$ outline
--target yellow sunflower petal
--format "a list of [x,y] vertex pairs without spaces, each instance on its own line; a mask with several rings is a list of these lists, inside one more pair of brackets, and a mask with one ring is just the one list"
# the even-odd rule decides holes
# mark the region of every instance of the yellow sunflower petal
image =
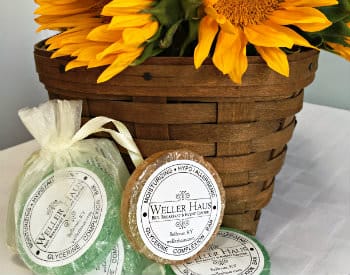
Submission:
[[233,55],[234,47],[237,47],[238,43],[237,44],[237,39],[239,39],[239,35],[238,34],[234,34],[228,33],[222,30],[221,30],[218,36],[214,54],[213,57],[213,62],[214,64],[223,74],[227,74],[233,70],[235,56]]
[[228,33],[229,33],[233,34],[237,32],[237,30],[235,26],[233,25],[232,25],[230,21],[226,20],[223,24],[220,25],[220,28],[224,31]]
[[87,34],[87,39],[94,41],[109,42],[113,43],[117,40],[121,39],[122,35],[122,31],[120,30],[109,30],[108,28],[108,24],[104,24],[95,28]]
[[[318,50],[320,50],[316,47],[315,47],[309,43],[306,39],[299,34],[293,30],[287,27],[283,26],[278,26],[280,29],[282,31],[290,37],[293,41],[295,45],[312,48]],[[273,22],[267,21],[264,23],[268,25],[276,26]]]
[[121,40],[118,41],[112,44],[105,49],[96,56],[97,61],[98,60],[101,60],[107,56],[108,55],[112,54],[114,55],[123,51],[124,51],[125,47]]
[[[58,23],[64,21],[68,23],[72,22],[74,23],[81,22],[79,23],[92,22],[100,22],[102,18],[95,18],[91,16],[92,15],[87,13],[83,13],[81,14],[77,14],[65,16],[57,15],[50,15],[40,16],[34,19],[38,24],[53,23]],[[63,22],[62,25],[64,24]]]
[[131,27],[139,27],[143,26],[149,22],[151,21],[151,15],[149,14],[130,14],[132,15],[128,15],[114,16],[111,21],[109,25],[108,29],[114,30],[118,30]]
[[143,52],[143,48],[136,48],[135,51],[123,53],[119,54],[113,63],[103,71],[103,72],[99,77],[97,81],[97,83],[105,82],[106,81],[110,79],[122,71],[127,67]]
[[236,83],[241,84],[242,82],[242,78],[248,67],[248,60],[246,54],[246,49],[247,41],[242,31],[241,31],[237,33],[237,34],[232,53],[234,62],[232,71],[229,73],[230,79]]
[[131,47],[123,42],[123,41],[120,40],[112,44],[107,47],[101,52],[98,54],[97,54],[96,58],[97,60],[101,60],[107,56],[113,54],[111,55],[119,54],[122,52],[134,52],[134,48],[136,47]]
[[124,16],[132,14],[136,14],[140,12],[140,8],[134,7],[136,8],[120,8],[104,7],[103,12],[102,10],[101,15],[108,16]]
[[109,9],[132,8],[138,8],[138,10],[144,9],[146,7],[150,6],[153,2],[153,0],[115,0],[110,2],[104,6],[104,9]]
[[128,45],[134,46],[136,47],[143,43],[149,39],[154,36],[158,29],[159,25],[157,21],[152,21],[139,28],[128,28],[124,30],[122,35],[124,43]]
[[96,5],[96,1],[92,0],[86,0],[84,1],[77,2],[61,5],[45,5],[41,6],[35,10],[34,14],[56,15],[58,14],[61,15],[67,15],[79,13],[83,12],[88,10]]
[[280,49],[279,48],[271,47],[262,47],[256,46],[256,49],[261,56],[265,61],[270,68],[279,73],[287,77],[289,76],[289,65],[287,57],[287,54]]
[[92,47],[98,46],[100,44],[86,40],[84,43],[83,43],[68,45],[63,46],[62,48],[69,47],[73,45],[76,46],[74,45],[78,45],[81,47],[77,48],[76,49],[76,50],[69,55],[77,57],[80,54],[86,49]]
[[84,67],[87,66],[87,62],[83,61],[74,60],[70,61],[67,65],[66,64],[65,71],[68,71],[72,69],[80,67]]
[[72,53],[81,47],[79,44],[72,44],[74,45],[69,45],[62,47],[56,51],[51,55],[51,58],[56,58],[58,57],[71,55]]
[[205,13],[209,16],[213,18],[220,24],[226,24],[224,23],[228,20],[222,15],[217,13],[215,9],[209,6],[207,7],[205,7]]
[[311,32],[316,32],[324,29],[332,25],[332,24],[330,21],[329,24],[317,23],[299,23],[293,24],[302,30],[304,31]]
[[194,54],[194,64],[196,69],[198,69],[202,64],[204,60],[208,57],[212,43],[218,31],[218,25],[215,20],[208,16],[205,16],[200,22],[198,39],[198,43],[195,49]]
[[286,0],[280,4],[283,8],[283,6],[290,7],[317,7],[328,6],[337,5],[339,1],[335,0]]
[[74,33],[68,34],[70,33],[63,33],[60,35],[55,36],[51,39],[50,39],[48,43],[53,44],[55,44],[60,47],[67,44],[82,43],[86,42],[86,40],[87,30],[86,32],[82,31],[83,32]]
[[269,19],[277,24],[282,25],[294,25],[299,27],[305,31],[319,31],[324,29],[328,27],[332,24],[323,13],[318,10],[314,8],[308,7],[287,7],[289,8],[274,11],[269,17]]
[[104,44],[98,43],[97,45],[93,45],[89,47],[87,47],[81,50],[77,56],[76,60],[81,61],[89,61],[93,59],[96,59],[96,55],[103,50],[106,46],[106,44]]
[[88,68],[93,68],[108,65],[112,64],[115,60],[118,55],[110,55],[100,60],[94,59],[90,60],[88,66]]
[[255,45],[267,47],[284,47],[291,48],[294,42],[293,39],[286,34],[281,26],[277,25],[266,25],[260,24],[262,25],[252,25],[244,27],[244,32],[249,42]]

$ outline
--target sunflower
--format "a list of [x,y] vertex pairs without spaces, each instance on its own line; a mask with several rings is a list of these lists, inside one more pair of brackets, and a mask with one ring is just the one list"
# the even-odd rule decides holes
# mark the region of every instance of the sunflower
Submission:
[[214,53],[212,58],[215,66],[224,74],[228,74],[233,81],[237,83],[241,83],[242,77],[248,66],[247,54],[246,52],[248,43],[254,45],[256,50],[265,61],[270,68],[285,76],[289,76],[289,67],[286,53],[280,48],[286,48],[290,49],[295,45],[314,48],[311,44],[295,30],[299,29],[305,32],[314,32],[322,30],[328,27],[332,24],[322,12],[315,8],[334,5],[339,2],[335,0],[248,0],[204,0],[204,7],[205,15],[200,22],[198,39],[198,43],[195,49],[194,56],[195,67],[199,68],[208,55],[216,37],[217,38]]
[[[75,58],[66,65],[66,71],[78,67],[86,67],[90,68],[108,65],[99,77],[97,81],[98,83],[106,81],[122,71],[137,59],[143,52],[148,40],[157,33],[159,26],[158,22],[153,18],[151,14],[142,13],[143,10],[147,9],[153,4],[153,0],[116,0],[108,1],[104,0],[100,1],[90,0],[79,1],[67,0],[57,0],[53,2],[40,0],[41,7],[35,12],[43,14],[37,21],[42,24],[41,28],[67,28],[63,32],[47,40],[46,44],[50,45],[47,50],[56,50],[51,57],[54,58],[69,55]],[[52,14],[55,16],[50,23],[50,17]],[[56,2],[61,2],[59,6]]]

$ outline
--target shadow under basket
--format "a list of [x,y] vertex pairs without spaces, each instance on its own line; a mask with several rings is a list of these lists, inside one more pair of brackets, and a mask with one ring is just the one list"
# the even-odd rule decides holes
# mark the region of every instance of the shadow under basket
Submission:
[[280,171],[286,155],[287,143],[290,139],[296,124],[295,114],[301,110],[303,102],[303,88],[313,81],[318,61],[318,51],[310,50],[289,54],[290,77],[286,78],[269,69],[260,57],[249,57],[249,66],[241,85],[234,84],[228,77],[221,74],[208,59],[199,70],[194,69],[193,58],[187,57],[155,57],[136,67],[130,67],[106,83],[96,84],[96,80],[103,68],[90,69],[80,68],[65,72],[65,65],[71,59],[67,57],[50,59],[51,52],[45,50],[44,41],[35,46],[35,61],[40,80],[45,86],[51,99],[83,99],[83,121],[102,115],[124,122],[132,134],[144,157],[162,150],[185,148],[192,150],[206,157],[218,171],[222,178],[226,193],[226,204],[223,225],[241,230],[255,235],[262,208],[268,204],[273,192],[275,175]]

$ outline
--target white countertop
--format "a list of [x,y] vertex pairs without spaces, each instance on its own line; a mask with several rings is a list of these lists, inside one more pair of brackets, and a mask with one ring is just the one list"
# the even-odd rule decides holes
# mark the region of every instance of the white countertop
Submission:
[[[350,275],[350,111],[309,104],[305,103],[303,111],[298,116],[298,123],[292,140],[289,144],[287,158],[284,166],[277,178],[273,198],[268,206],[264,209],[258,230],[257,237],[265,246],[270,254],[272,266],[272,275]],[[34,140],[0,151],[0,177],[2,181],[0,188],[0,275],[24,275],[32,273],[5,247],[5,228],[8,199],[11,187],[25,160],[38,146]]]

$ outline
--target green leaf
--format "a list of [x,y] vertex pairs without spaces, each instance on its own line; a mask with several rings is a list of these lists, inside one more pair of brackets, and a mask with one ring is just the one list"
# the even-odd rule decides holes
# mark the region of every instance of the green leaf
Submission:
[[349,12],[350,12],[350,0],[340,0],[338,1],[341,7],[345,10]]
[[141,56],[136,59],[130,66],[137,66],[141,64],[147,60],[149,58],[155,56],[159,54],[163,51],[163,49],[157,48],[155,48],[155,43],[149,43],[145,48]]
[[320,33],[320,34],[324,41],[328,42],[327,41],[336,43],[341,44],[348,47],[348,43],[346,43],[345,39],[350,36],[350,29],[346,24],[345,22],[341,21],[336,23],[335,23],[330,27]]
[[345,40],[344,37],[338,36],[334,36],[324,35],[323,38],[324,41],[327,42],[331,42],[343,45],[344,46],[349,46]]
[[161,0],[155,5],[151,8],[149,9],[143,10],[144,13],[148,13],[153,15],[158,20],[161,25],[167,26],[171,26],[181,19],[184,18],[184,12],[181,5],[180,1],[176,0]]
[[178,21],[169,28],[164,37],[160,42],[160,44],[159,42],[160,48],[167,48],[171,46],[172,45],[174,36],[178,28],[183,21],[181,18],[179,21]]
[[163,31],[163,26],[160,26],[156,34],[147,41],[147,44],[152,43],[159,39]]
[[181,0],[181,4],[183,8],[185,14],[185,18],[188,20],[191,20],[194,16],[198,14],[197,9],[198,11],[198,7],[202,4],[202,0]]
[[180,56],[183,56],[187,47],[193,42],[196,40],[197,40],[198,35],[199,21],[200,20],[191,20],[189,21],[188,22],[188,34],[185,40],[182,45],[180,52]]

